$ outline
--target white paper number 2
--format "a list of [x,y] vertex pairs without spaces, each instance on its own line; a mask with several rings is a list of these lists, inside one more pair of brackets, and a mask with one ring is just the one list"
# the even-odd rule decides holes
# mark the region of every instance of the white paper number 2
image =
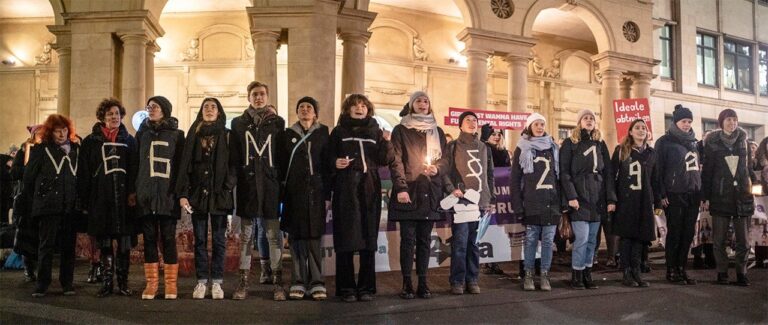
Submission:
[[544,182],[546,178],[550,171],[550,160],[543,157],[538,157],[534,159],[534,163],[542,161],[545,163],[545,169],[542,174],[541,177],[536,186],[536,190],[545,189],[553,189],[553,185],[551,184],[544,184]]

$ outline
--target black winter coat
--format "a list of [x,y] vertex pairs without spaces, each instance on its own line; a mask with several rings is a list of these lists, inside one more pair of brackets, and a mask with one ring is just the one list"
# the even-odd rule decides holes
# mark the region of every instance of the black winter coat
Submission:
[[257,125],[246,109],[243,114],[232,120],[231,125],[232,130],[231,139],[231,162],[236,165],[237,175],[237,190],[236,214],[242,218],[252,219],[258,217],[270,219],[275,219],[279,217],[280,185],[277,154],[277,145],[278,137],[285,127],[285,121],[280,117],[274,114],[266,115]]
[[510,189],[512,208],[515,214],[524,214],[523,223],[527,225],[540,225],[545,226],[558,224],[566,204],[561,194],[560,183],[556,174],[554,157],[552,149],[540,151],[536,149],[536,155],[534,159],[534,172],[529,174],[524,174],[520,162],[521,150],[518,146],[514,152],[511,168]]
[[[326,217],[325,200],[330,201],[330,173],[327,159],[323,157],[327,148],[329,139],[329,132],[328,127],[317,122],[305,131],[298,122],[281,134],[278,149],[280,159],[281,175],[281,181],[285,182],[283,194],[283,208],[281,222],[281,229],[286,232],[294,239],[319,239],[325,232]],[[299,143],[308,132],[312,132],[304,141]],[[292,161],[290,155],[294,152]]]
[[618,196],[617,208],[612,220],[613,224],[612,233],[622,238],[634,239],[649,242],[656,239],[656,229],[654,215],[654,204],[658,206],[661,199],[660,193],[656,190],[659,186],[659,174],[656,150],[649,146],[641,152],[633,149],[628,158],[620,162],[621,147],[617,145],[612,158],[612,164],[616,179],[616,192]]
[[[658,166],[660,181],[660,185],[657,190],[661,198],[668,198],[673,196],[667,193],[680,194],[688,194],[693,195],[697,199],[701,189],[700,161],[701,157],[697,142],[693,142],[687,143],[683,140],[675,136],[668,131],[668,132],[657,140],[654,148],[658,155]],[[672,202],[672,204],[688,204],[685,202]]]
[[79,189],[85,209],[88,213],[88,231],[89,235],[100,237],[109,236],[132,235],[140,230],[134,227],[135,216],[133,207],[129,208],[127,200],[129,194],[135,193],[135,183],[138,170],[138,149],[136,139],[128,133],[124,125],[120,125],[115,142],[110,142],[105,137],[101,129],[103,123],[96,123],[92,129],[92,133],[83,140],[79,165],[82,177],[79,178]]
[[[226,128],[226,116],[222,107],[217,105],[219,111],[218,120],[210,125],[204,125],[198,129],[203,123],[202,108],[187,134],[184,150],[181,157],[178,179],[176,185],[176,193],[179,198],[187,198],[195,216],[222,215],[229,215],[234,208],[234,202],[233,191],[236,185],[236,173],[234,165],[230,163],[230,132]],[[203,138],[214,143],[207,149],[202,147]]]
[[[423,174],[427,152],[426,133],[415,129],[409,129],[402,125],[396,125],[393,130],[391,139],[394,157],[394,167],[390,169],[393,186],[389,202],[388,213],[388,221],[440,220],[444,219],[444,214],[439,212],[439,202],[444,196],[442,192],[443,181],[441,176],[429,177]],[[397,198],[397,193],[407,192],[412,203],[398,203]],[[437,127],[440,140],[441,152],[446,152],[446,142],[443,130]]]
[[[721,141],[722,130],[718,130],[709,134],[705,140],[705,159],[702,172],[702,190],[703,200],[708,201],[710,214],[714,216],[729,216],[748,217],[753,215],[755,207],[751,187],[756,180],[750,157],[751,150],[747,142],[746,132],[742,129],[738,128],[739,135],[732,147]],[[736,165],[734,175],[730,170],[728,162],[729,157],[735,157],[733,161]]]
[[560,150],[560,181],[567,200],[578,199],[580,209],[570,212],[571,221],[581,221],[596,222],[607,218],[607,204],[616,202],[616,198],[613,173],[608,150],[604,141],[593,141],[587,131],[582,130],[581,139],[576,145],[569,137],[565,139]]
[[175,218],[180,218],[180,209],[177,197],[175,193],[175,186],[179,172],[180,158],[183,151],[185,141],[183,131],[178,129],[178,121],[171,116],[160,123],[152,123],[148,118],[144,120],[137,133],[136,137],[139,148],[139,155],[140,161],[136,184],[137,199],[141,216],[151,215],[168,216]]
[[495,168],[504,167],[511,167],[511,162],[509,152],[505,148],[499,149],[494,145],[489,144],[491,151],[493,159],[494,166]]
[[24,184],[23,195],[31,200],[31,205],[23,205],[22,210],[29,207],[30,211],[22,211],[21,215],[35,217],[49,215],[66,215],[74,213],[79,208],[77,191],[78,161],[80,150],[79,143],[70,143],[70,151],[68,155],[57,143],[45,142],[34,146],[31,150],[29,162],[25,169],[23,179]]
[[[390,142],[385,140],[376,120],[370,117],[360,120],[355,120],[344,114],[339,123],[331,132],[327,152],[328,165],[332,172],[332,196],[334,245],[336,252],[349,252],[363,250],[375,250],[377,246],[378,231],[381,218],[381,181],[377,169],[383,165],[391,166],[394,159]],[[353,159],[348,167],[341,169],[335,169],[336,158],[347,158]]]

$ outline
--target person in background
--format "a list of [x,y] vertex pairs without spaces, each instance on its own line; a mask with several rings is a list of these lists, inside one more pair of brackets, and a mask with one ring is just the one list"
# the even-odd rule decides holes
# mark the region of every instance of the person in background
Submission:
[[281,229],[287,233],[293,261],[293,270],[291,274],[291,285],[289,289],[289,299],[300,300],[307,294],[315,300],[326,300],[327,294],[322,269],[321,237],[325,234],[327,212],[330,208],[330,185],[328,161],[322,155],[326,150],[329,138],[329,128],[318,122],[319,104],[313,97],[303,97],[297,102],[296,110],[299,120],[281,134],[279,145],[279,155],[281,171],[280,181],[284,183],[284,190],[282,200],[283,206]]
[[[181,214],[178,198],[175,193],[175,185],[180,171],[179,167],[185,142],[183,131],[178,129],[178,120],[171,116],[173,106],[168,99],[162,96],[155,96],[148,99],[146,109],[149,115],[142,123],[136,135],[139,151],[139,167],[136,183],[136,188],[139,211],[142,221],[146,286],[142,294],[142,299],[154,299],[157,294],[159,279],[159,244],[163,251],[165,299],[177,299],[178,261],[176,239],[176,226]],[[158,242],[158,233],[162,242]]]
[[[702,243],[695,247],[691,247],[691,253],[694,258],[693,264],[695,268],[704,269],[702,268],[711,269],[717,268],[716,267],[713,250],[713,245],[710,238],[706,242]],[[700,164],[704,159],[704,140],[713,130],[704,131],[702,138],[697,143],[697,149],[699,153],[699,158]],[[702,252],[704,256],[702,259]]]
[[[377,242],[381,213],[381,183],[378,171],[379,166],[392,166],[394,161],[392,146],[390,142],[384,139],[382,131],[374,118],[374,106],[363,94],[351,94],[344,100],[338,123],[331,133],[326,154],[326,158],[331,169],[332,181],[333,238],[336,255],[336,293],[344,302],[367,301],[374,301],[376,292],[375,256],[378,246]],[[359,256],[359,270],[356,281],[354,257],[357,252]]]
[[127,112],[120,101],[114,98],[103,99],[96,111],[97,122],[92,126],[92,133],[83,140],[79,164],[82,174],[79,180],[79,189],[85,209],[88,213],[88,234],[94,238],[95,248],[100,250],[101,265],[103,265],[103,283],[96,296],[103,297],[112,295],[114,287],[113,279],[116,272],[119,293],[128,297],[133,293],[128,286],[131,248],[137,244],[137,228],[134,208],[136,204],[135,183],[138,168],[137,143],[134,137],[130,135],[121,121]]
[[510,190],[512,201],[512,208],[515,213],[523,215],[523,222],[526,227],[524,246],[524,265],[525,269],[522,286],[525,291],[531,291],[536,290],[534,280],[536,253],[540,241],[541,245],[541,266],[540,289],[544,291],[551,291],[551,287],[549,271],[551,266],[555,232],[565,206],[562,199],[559,178],[559,148],[552,137],[545,132],[546,120],[541,114],[533,113],[527,118],[525,127],[513,155],[510,180]]
[[[502,130],[498,129],[493,129],[490,124],[486,124],[481,127],[481,140],[490,146],[493,158],[494,166],[497,168],[510,166],[510,155],[504,144],[504,135]],[[485,274],[496,274],[501,275],[505,273],[501,268],[498,263],[485,263],[481,265],[482,272]],[[521,269],[524,261],[520,261]]]
[[20,215],[31,218],[39,230],[38,266],[37,283],[32,296],[37,298],[45,296],[50,285],[54,252],[58,249],[61,255],[60,259],[59,280],[65,297],[75,295],[73,279],[74,274],[76,233],[74,216],[79,208],[77,185],[78,173],[78,160],[80,152],[80,144],[72,121],[66,117],[54,113],[47,118],[40,131],[41,143],[31,148],[28,165],[25,167],[23,179],[23,195],[31,200],[31,205],[22,205]]
[[[768,195],[768,137],[765,137],[760,143],[757,149],[756,158],[756,165],[754,169],[756,173],[760,172],[761,178],[762,192],[763,196]],[[768,246],[763,245],[755,247],[755,257],[757,266],[764,268],[768,266],[766,262],[768,259]]]
[[751,159],[751,149],[748,143],[746,132],[738,126],[738,118],[736,112],[731,109],[726,109],[720,112],[718,119],[720,129],[711,133],[705,140],[705,158],[702,172],[703,208],[710,211],[713,221],[713,234],[715,258],[717,265],[717,284],[729,284],[728,271],[729,259],[725,249],[725,244],[729,226],[732,222],[736,237],[735,250],[736,274],[737,278],[735,284],[739,286],[750,286],[747,276],[747,264],[750,247],[748,241],[749,229],[749,223],[755,209],[754,197],[751,190],[756,181]]
[[615,178],[617,198],[617,208],[613,218],[613,229],[615,234],[621,238],[621,267],[623,271],[623,285],[631,287],[648,287],[649,283],[641,279],[641,271],[642,251],[647,242],[655,241],[656,233],[654,210],[654,205],[658,205],[661,199],[657,190],[658,186],[657,153],[647,142],[649,133],[645,122],[642,118],[631,122],[628,133],[614,151],[612,162]]
[[[176,185],[176,193],[179,198],[179,205],[191,215],[194,234],[194,250],[197,284],[192,292],[193,299],[204,299],[210,282],[212,300],[219,300],[225,298],[222,286],[224,278],[224,265],[226,246],[227,215],[231,214],[234,207],[233,191],[236,184],[234,165],[230,163],[230,134],[226,126],[226,114],[219,100],[215,98],[205,98],[195,120],[187,133]],[[208,228],[209,218],[211,223],[212,257],[209,263],[207,244],[208,240]]]
[[[494,176],[494,165],[490,146],[478,139],[478,122],[477,117],[472,111],[465,111],[459,117],[460,134],[456,140],[448,144],[441,158],[439,174],[443,175],[445,193],[462,199],[468,190],[479,192],[479,200],[476,204],[479,208],[480,216],[486,211],[493,213],[495,209]],[[451,263],[449,280],[452,294],[459,295],[464,294],[465,290],[472,294],[480,294],[479,279],[479,248],[476,242],[478,221],[458,223],[454,219],[451,226],[453,237],[451,253]]]
[[598,128],[594,113],[587,109],[582,109],[577,116],[577,125],[569,138],[565,139],[560,150],[560,176],[561,184],[571,210],[570,215],[574,236],[572,255],[572,273],[571,286],[575,289],[597,289],[598,287],[593,280],[591,273],[600,222],[609,213],[614,212],[616,199],[614,180],[614,176],[607,147]]
[[24,196],[23,185],[23,177],[25,168],[28,164],[32,148],[41,141],[41,135],[42,125],[26,126],[30,136],[21,146],[14,158],[10,172],[10,176],[15,185],[15,194],[13,204],[13,221],[17,226],[17,230],[16,239],[14,245],[14,251],[18,254],[22,256],[24,267],[24,282],[37,282],[36,274],[38,245],[39,243],[39,233],[38,224],[32,221],[35,220],[28,215],[23,215],[23,211],[28,211],[31,204],[31,198]]
[[[427,275],[429,263],[432,231],[435,221],[444,219],[443,214],[439,212],[439,202],[442,198],[442,178],[437,176],[438,170],[437,163],[442,156],[446,144],[443,130],[437,124],[428,94],[417,90],[412,95],[409,102],[401,113],[402,117],[400,124],[394,127],[391,140],[394,152],[394,166],[391,170],[393,185],[388,212],[388,221],[399,221],[400,229],[400,262],[403,284],[400,297],[404,299],[412,299],[417,296],[425,299],[432,298],[427,282]],[[415,248],[416,270],[418,278],[418,289],[414,292],[412,282],[412,272]]]

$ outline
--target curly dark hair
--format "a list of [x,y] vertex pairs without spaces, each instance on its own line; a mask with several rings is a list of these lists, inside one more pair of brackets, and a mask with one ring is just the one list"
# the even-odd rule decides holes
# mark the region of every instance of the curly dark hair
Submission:
[[349,115],[352,107],[362,102],[368,107],[367,117],[371,117],[375,114],[374,111],[374,106],[372,102],[364,95],[360,94],[351,94],[343,101],[341,109],[341,115]]
[[122,119],[126,114],[126,109],[118,99],[112,97],[106,98],[101,101],[97,109],[96,114],[97,119],[101,122],[104,122],[104,119],[107,112],[111,107],[116,106],[118,107]]

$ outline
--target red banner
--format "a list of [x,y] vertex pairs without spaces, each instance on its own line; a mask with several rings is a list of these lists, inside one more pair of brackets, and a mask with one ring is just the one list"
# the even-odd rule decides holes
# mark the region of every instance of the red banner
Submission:
[[638,98],[634,99],[618,99],[613,101],[614,116],[617,133],[617,141],[621,141],[628,133],[629,127],[632,122],[637,119],[643,119],[646,123],[649,135],[649,140],[653,139],[652,127],[651,123],[649,102],[647,98]]
[[495,129],[521,130],[525,127],[525,122],[530,113],[508,112],[481,110],[449,107],[449,115],[444,117],[444,124],[447,125],[458,126],[459,117],[463,112],[470,111],[474,112],[478,118],[478,125],[490,124]]

